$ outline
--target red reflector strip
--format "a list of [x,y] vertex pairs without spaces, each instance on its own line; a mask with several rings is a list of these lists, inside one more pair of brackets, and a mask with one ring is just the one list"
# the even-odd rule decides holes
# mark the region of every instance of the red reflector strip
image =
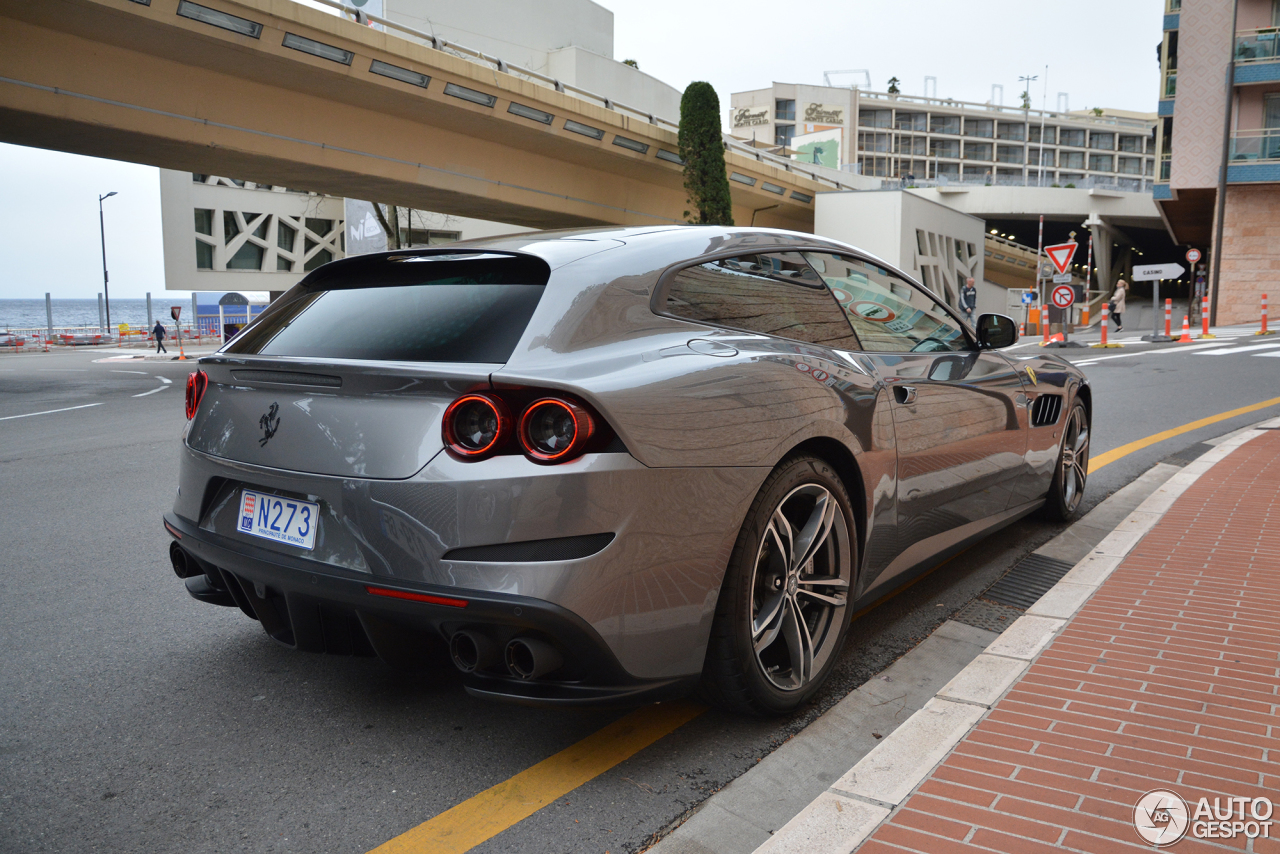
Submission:
[[171,535],[177,539],[182,539],[182,534],[175,528],[170,524],[165,519],[163,523],[165,528]]
[[371,595],[402,599],[452,607],[465,608],[468,604],[467,600],[382,588],[366,586],[366,591]]

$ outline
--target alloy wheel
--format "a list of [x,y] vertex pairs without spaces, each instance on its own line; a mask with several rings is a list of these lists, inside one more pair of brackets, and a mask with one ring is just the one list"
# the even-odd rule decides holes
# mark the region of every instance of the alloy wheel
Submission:
[[847,609],[852,569],[848,523],[836,497],[826,487],[810,483],[795,488],[782,499],[772,513],[757,550],[752,586],[751,634],[755,657],[764,676],[775,687],[784,691],[796,691],[808,685],[838,647]]
[[1076,405],[1072,410],[1065,427],[1060,465],[1061,469],[1059,480],[1062,492],[1062,503],[1067,512],[1073,512],[1081,501],[1087,478],[1089,451],[1089,428],[1084,408]]

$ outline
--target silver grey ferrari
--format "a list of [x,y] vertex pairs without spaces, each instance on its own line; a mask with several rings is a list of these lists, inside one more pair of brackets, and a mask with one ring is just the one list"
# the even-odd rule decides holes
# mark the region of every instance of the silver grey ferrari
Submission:
[[852,615],[991,532],[1035,511],[1064,520],[1079,508],[1088,465],[1092,393],[1083,374],[1053,354],[1006,355],[1018,334],[1011,319],[987,313],[972,327],[910,276],[851,246],[810,235],[763,229],[664,227],[546,232],[349,258],[316,269],[214,355],[202,358],[189,380],[178,493],[165,522],[173,568],[195,600],[238,608],[278,642],[301,650],[414,662],[444,647],[471,694],[545,705],[630,702],[698,689],[723,707],[759,714],[785,714],[810,698],[835,666]]

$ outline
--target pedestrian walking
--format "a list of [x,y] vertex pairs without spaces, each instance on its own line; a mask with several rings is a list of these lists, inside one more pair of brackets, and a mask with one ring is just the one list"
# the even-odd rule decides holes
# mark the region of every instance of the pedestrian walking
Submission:
[[1125,310],[1125,301],[1128,285],[1126,281],[1122,279],[1117,282],[1116,289],[1109,302],[1108,307],[1110,318],[1115,324],[1116,332],[1123,331],[1121,316]]
[[974,314],[976,307],[977,292],[974,278],[968,277],[960,292],[960,308],[972,326],[974,322]]
[[168,353],[164,346],[163,341],[166,335],[166,330],[161,322],[157,321],[152,331],[157,347],[157,354],[162,353]]

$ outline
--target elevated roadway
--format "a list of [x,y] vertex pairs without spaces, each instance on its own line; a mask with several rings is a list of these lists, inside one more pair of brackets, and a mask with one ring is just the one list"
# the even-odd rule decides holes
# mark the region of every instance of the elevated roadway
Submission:
[[[688,208],[674,124],[583,93],[532,71],[405,32],[382,31],[285,0],[42,0],[0,0],[0,141],[212,174],[539,228],[608,224],[646,225],[684,222]],[[816,193],[842,184],[787,161],[737,145],[726,152],[735,222],[811,231]]]

